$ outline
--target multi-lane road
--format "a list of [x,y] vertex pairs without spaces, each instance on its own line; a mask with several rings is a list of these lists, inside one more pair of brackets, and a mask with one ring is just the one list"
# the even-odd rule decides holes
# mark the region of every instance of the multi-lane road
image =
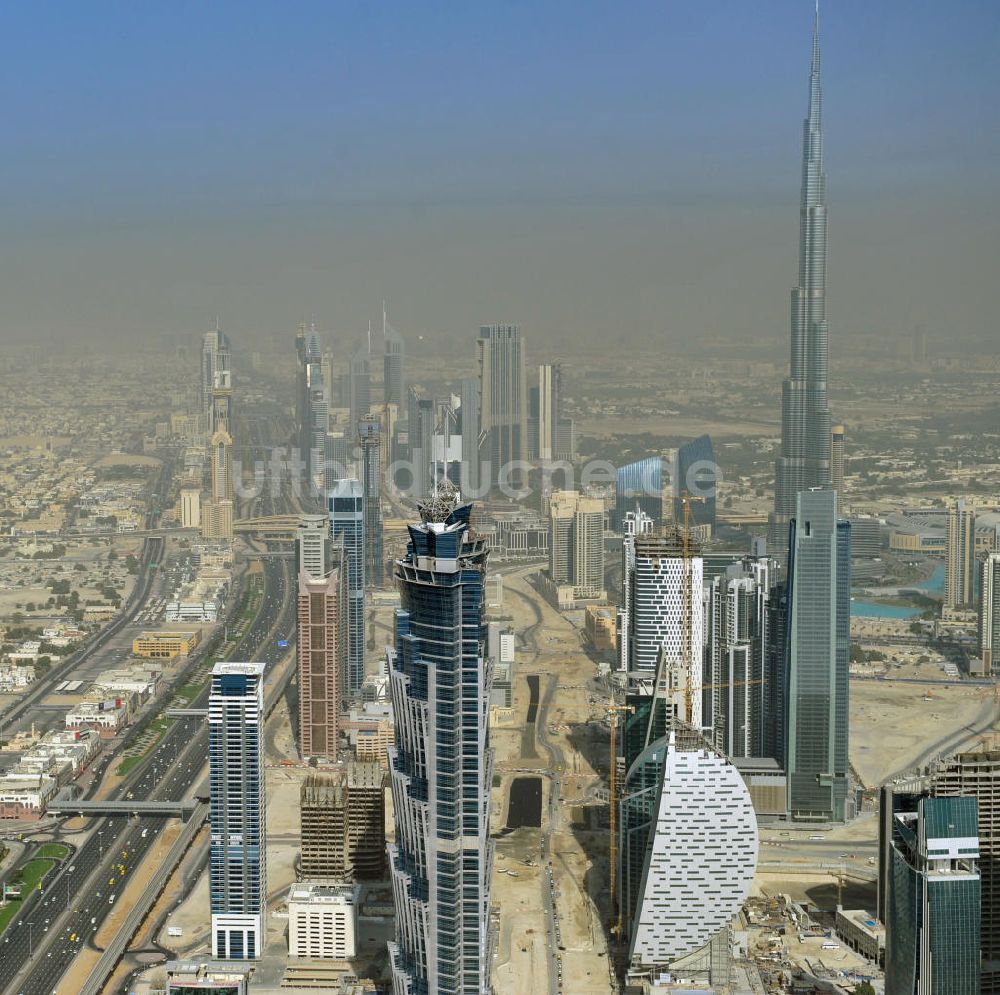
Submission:
[[[163,819],[116,816],[94,820],[93,829],[72,858],[48,884],[43,893],[28,900],[5,934],[5,943],[0,944],[0,992],[46,995],[57,990],[59,979],[83,945],[89,943],[112,908],[127,876],[152,846],[165,824]],[[117,797],[138,800],[180,800],[189,795],[202,777],[207,755],[207,728],[203,718],[189,717],[176,720],[155,751],[119,788]],[[294,627],[289,564],[282,560],[264,560],[265,592],[259,613],[232,656],[275,664],[286,651],[276,644]],[[208,686],[192,703],[193,708],[207,707]]]
[[[46,995],[60,991],[60,980],[82,948],[90,944],[117,900],[129,877],[140,864],[167,823],[162,818],[119,816],[92,819],[87,836],[64,863],[25,901],[0,941],[0,993],[7,995]],[[113,796],[120,800],[180,800],[191,795],[201,782],[207,757],[207,725],[202,717],[177,718],[154,750],[121,783]],[[288,651],[277,644],[291,638],[294,630],[294,591],[290,560],[263,556],[261,561],[264,574],[264,595],[258,612],[230,658],[260,661],[271,667]],[[75,659],[76,666],[133,619],[150,593],[156,565],[163,557],[164,539],[153,537],[147,539],[135,589],[124,613]],[[265,515],[287,509],[291,499],[264,494],[257,502]],[[206,686],[190,707],[206,708],[210,688]],[[74,663],[58,669],[61,680],[71,671]],[[147,524],[155,525],[155,507]],[[162,482],[158,482],[158,494],[164,493]]]

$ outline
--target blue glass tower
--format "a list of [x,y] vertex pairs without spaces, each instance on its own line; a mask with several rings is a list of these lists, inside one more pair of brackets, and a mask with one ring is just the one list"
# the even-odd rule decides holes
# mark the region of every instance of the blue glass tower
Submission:
[[674,521],[682,525],[684,521],[683,499],[685,495],[693,499],[689,503],[690,524],[695,525],[709,525],[714,533],[716,525],[716,485],[718,471],[710,435],[705,434],[680,447],[677,452],[673,490],[674,496]]
[[390,749],[390,769],[396,828],[395,842],[389,849],[396,917],[396,938],[389,948],[396,995],[488,995],[492,945],[489,914],[493,848],[489,835],[489,802],[494,762],[487,725],[493,666],[485,659],[484,585],[487,555],[485,541],[469,529],[471,505],[459,506],[459,494],[446,480],[421,508],[422,524],[410,526],[407,556],[394,566],[402,605],[396,615],[396,651],[390,667],[390,685],[395,721],[395,746]]
[[635,511],[636,506],[651,518],[656,529],[663,521],[662,505],[663,459],[659,456],[655,456],[618,468],[616,478],[616,492],[615,523],[617,528],[621,530],[626,513]]
[[348,637],[346,688],[350,694],[360,691],[365,675],[364,659],[365,647],[364,631],[365,589],[365,532],[364,489],[358,479],[344,479],[336,483],[328,498],[331,535],[336,539],[343,539],[344,557],[347,570],[347,615]]
[[[889,861],[885,915],[886,935],[886,995],[964,995],[981,991],[981,878],[979,868],[978,803],[975,797],[909,797],[893,812],[888,843]],[[982,991],[994,990],[983,984]]]
[[845,821],[849,775],[848,758],[848,684],[850,629],[850,523],[837,517],[837,492],[817,489],[800,493],[790,529],[788,563],[788,597],[785,647],[786,693],[784,733],[789,814],[795,819],[821,821]]
[[213,668],[209,708],[210,825],[211,829],[209,876],[212,929],[212,957],[222,959],[255,959],[261,955],[265,934],[266,894],[266,807],[262,747],[263,723],[263,663],[219,662]]

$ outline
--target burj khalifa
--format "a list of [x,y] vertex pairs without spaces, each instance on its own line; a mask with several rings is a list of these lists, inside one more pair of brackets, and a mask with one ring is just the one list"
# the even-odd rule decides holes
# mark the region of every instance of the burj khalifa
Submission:
[[831,486],[831,418],[828,401],[828,326],[826,308],[827,218],[823,161],[821,74],[820,69],[819,10],[817,1],[810,76],[808,113],[803,125],[803,137],[798,284],[791,294],[790,368],[782,389],[782,449],[776,464],[775,507],[769,519],[768,544],[772,552],[783,559],[788,547],[788,524],[795,511],[796,493],[810,488]]

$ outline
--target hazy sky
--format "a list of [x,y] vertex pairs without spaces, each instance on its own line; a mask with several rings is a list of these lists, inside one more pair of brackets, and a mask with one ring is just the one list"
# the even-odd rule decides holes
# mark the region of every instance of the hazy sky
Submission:
[[[0,19],[0,87],[7,139],[0,157],[0,336],[7,342],[33,334],[158,336],[202,330],[217,312],[234,340],[284,332],[311,314],[336,344],[361,331],[388,295],[395,325],[432,342],[473,333],[480,321],[518,320],[539,350],[604,341],[670,346],[706,335],[785,336],[789,290],[795,278],[801,120],[805,110],[812,13],[811,0],[661,0],[649,3],[534,3],[161,2],[5,3]],[[826,0],[823,11],[825,123],[831,221],[830,306],[834,355],[838,336],[900,334],[920,322],[932,336],[998,338],[994,290],[1000,249],[999,185],[1000,4],[991,0]]]

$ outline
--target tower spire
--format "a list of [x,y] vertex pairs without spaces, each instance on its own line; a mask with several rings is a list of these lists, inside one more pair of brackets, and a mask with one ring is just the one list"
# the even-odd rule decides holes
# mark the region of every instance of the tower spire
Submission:
[[819,24],[819,4],[816,0],[809,84],[809,105],[802,132],[799,259],[799,279],[792,296],[789,376],[784,380],[782,396],[782,451],[776,465],[775,508],[769,522],[768,547],[782,555],[787,549],[789,520],[796,513],[796,493],[816,487],[831,487],[830,453],[832,420],[828,404],[828,325],[826,315],[827,220],[826,183],[823,161],[821,58]]

